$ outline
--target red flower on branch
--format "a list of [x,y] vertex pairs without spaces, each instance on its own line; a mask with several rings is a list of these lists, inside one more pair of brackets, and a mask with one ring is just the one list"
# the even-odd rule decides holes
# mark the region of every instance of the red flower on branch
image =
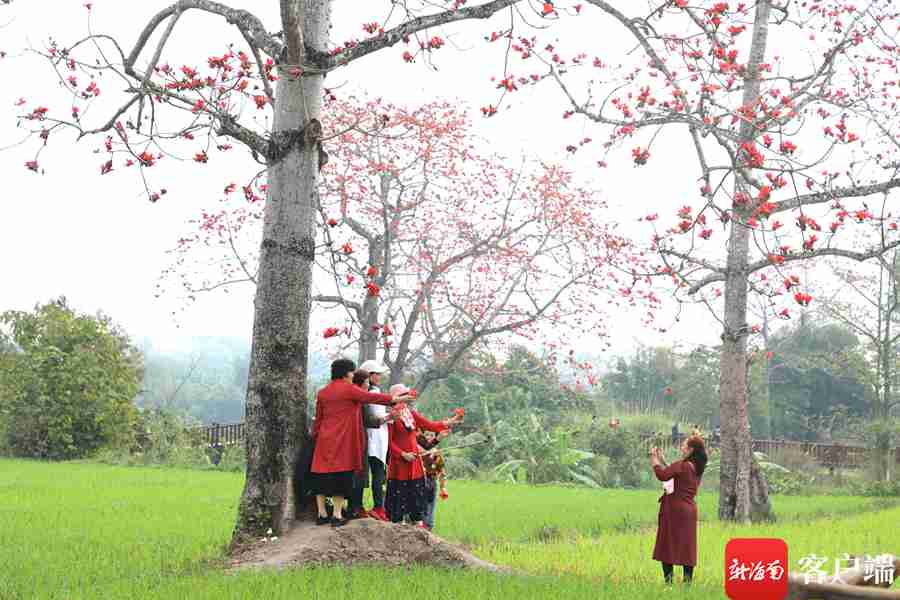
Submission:
[[800,292],[796,292],[794,296],[795,301],[802,306],[808,306],[812,300],[812,296],[808,294]]
[[366,276],[370,278],[374,278],[377,274],[377,268],[374,266],[370,265],[367,270],[366,275]]
[[338,335],[340,330],[338,328],[334,327],[329,327],[325,329],[324,334],[324,338],[326,339],[337,336]]
[[37,172],[39,168],[38,162],[36,160],[26,161],[25,165],[28,169],[32,171]]
[[376,284],[372,282],[366,283],[366,286],[368,295],[372,297],[377,297],[380,293],[380,287]]
[[637,147],[632,150],[632,155],[635,165],[645,165],[650,156],[649,150]]
[[354,250],[352,245],[350,242],[346,242],[348,243],[343,244],[341,248],[344,253],[347,254],[352,254]]

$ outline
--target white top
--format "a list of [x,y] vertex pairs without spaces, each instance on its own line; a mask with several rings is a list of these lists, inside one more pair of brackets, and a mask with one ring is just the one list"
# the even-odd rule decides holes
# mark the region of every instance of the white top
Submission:
[[[376,458],[386,465],[386,459],[389,445],[388,430],[387,424],[383,424],[380,428],[366,428],[368,440],[368,456]],[[373,415],[383,418],[389,414],[389,407],[383,405],[369,404],[367,407]],[[377,386],[372,386],[369,391],[381,393]]]

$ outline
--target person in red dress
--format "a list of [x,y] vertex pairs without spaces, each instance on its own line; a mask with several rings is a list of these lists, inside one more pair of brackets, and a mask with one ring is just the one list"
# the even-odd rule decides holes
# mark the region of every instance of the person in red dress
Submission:
[[697,507],[694,500],[708,459],[703,439],[695,432],[692,436],[686,439],[681,446],[682,459],[667,466],[662,459],[660,449],[655,446],[651,451],[651,461],[657,480],[674,483],[674,490],[666,490],[660,500],[657,536],[653,553],[653,559],[661,562],[666,583],[672,583],[674,565],[683,565],[684,581],[690,583],[693,577],[693,571],[697,561],[697,528],[698,518]]
[[[389,446],[388,479],[385,509],[392,523],[401,523],[406,517],[417,526],[424,527],[423,521],[427,502],[427,491],[424,466],[417,441],[417,430],[439,432],[446,431],[462,418],[457,415],[444,421],[432,422],[425,418],[407,403],[395,405],[392,411],[392,420],[389,427]],[[396,384],[390,388],[392,395],[400,396],[410,393],[404,384]]]
[[[365,433],[363,428],[362,405],[368,403],[388,405],[400,402],[404,399],[402,394],[389,395],[365,391],[351,383],[356,364],[348,359],[338,359],[331,364],[331,382],[317,393],[316,414],[313,432],[315,447],[311,466],[312,480],[311,488],[315,492],[318,512],[317,525],[323,525],[330,521],[335,528],[345,525],[347,521],[342,514],[344,499],[350,496],[353,488],[354,474],[362,471]],[[334,506],[333,518],[329,520],[324,499],[329,496],[333,498]]]

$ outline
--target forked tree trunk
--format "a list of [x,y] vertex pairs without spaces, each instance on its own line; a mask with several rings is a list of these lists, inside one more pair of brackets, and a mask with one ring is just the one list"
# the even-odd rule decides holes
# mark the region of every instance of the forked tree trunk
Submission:
[[[720,425],[722,433],[720,464],[720,483],[719,516],[721,520],[750,521],[752,513],[764,513],[767,517],[769,506],[767,488],[758,469],[754,467],[749,426],[747,387],[747,300],[749,252],[749,228],[745,224],[749,216],[747,208],[736,205],[731,224],[726,266],[723,343],[720,364]],[[760,93],[759,65],[764,62],[768,33],[768,25],[771,8],[770,0],[761,0],[757,3],[752,43],[748,64],[748,74],[742,104],[748,107],[756,106]],[[757,135],[754,125],[746,120],[741,123],[740,140],[752,143]],[[734,192],[747,192],[747,186],[738,179]],[[751,506],[752,497],[757,506]]]
[[279,534],[287,530],[294,518],[293,477],[295,458],[307,438],[306,383],[311,295],[311,270],[315,247],[315,214],[319,155],[313,127],[303,130],[312,119],[319,120],[323,87],[323,74],[305,74],[299,78],[290,74],[292,67],[303,63],[304,46],[324,51],[330,22],[330,0],[280,0],[287,49],[277,83],[273,126],[274,156],[270,160],[257,285],[245,423],[247,462],[246,479],[232,542],[263,533],[270,527]]

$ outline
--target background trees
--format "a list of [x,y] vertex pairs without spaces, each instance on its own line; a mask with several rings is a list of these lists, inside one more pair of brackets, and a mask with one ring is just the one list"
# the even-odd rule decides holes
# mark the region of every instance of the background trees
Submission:
[[[638,59],[602,47],[592,60],[583,43],[546,45],[520,36],[513,50],[518,58],[503,75],[540,62],[547,81],[557,84],[567,105],[563,118],[578,116],[601,132],[605,154],[624,146],[635,166],[644,169],[663,154],[684,164],[696,191],[666,208],[671,218],[655,230],[651,246],[660,259],[658,267],[645,274],[634,268],[634,275],[662,275],[672,280],[676,302],[698,302],[709,307],[722,328],[719,387],[722,434],[720,518],[747,521],[752,513],[768,511],[767,492],[751,456],[747,394],[748,338],[757,331],[747,316],[748,297],[755,293],[804,306],[813,301],[791,264],[830,255],[858,261],[872,260],[898,244],[896,214],[889,209],[892,191],[900,186],[896,124],[896,9],[886,0],[867,2],[864,7],[839,3],[786,3],[764,0],[753,3],[699,3],[683,0],[618,5],[604,0],[587,0],[579,14],[627,31]],[[873,229],[871,244],[859,247],[847,233],[855,229]],[[644,219],[655,226],[660,214],[656,203],[650,203]],[[773,300],[769,311],[789,319],[790,309]],[[789,39],[792,52],[781,53],[778,46]],[[667,154],[667,141],[678,140]]]
[[[469,114],[447,102],[434,102],[418,107],[399,106],[377,99],[346,98],[329,101],[322,148],[330,160],[323,168],[318,198],[319,221],[314,299],[316,310],[329,315],[330,325],[322,332],[332,351],[354,350],[360,361],[378,357],[391,367],[392,383],[413,371],[420,391],[452,372],[470,352],[495,352],[507,345],[550,335],[558,343],[567,332],[602,332],[607,303],[617,301],[610,278],[625,242],[604,220],[605,204],[561,166],[525,160],[518,165],[486,151],[487,142],[473,136]],[[264,204],[251,192],[245,195],[226,194],[220,209],[203,211],[195,231],[179,240],[175,270],[189,295],[257,281],[259,233],[255,226],[261,218]]]
[[131,426],[136,414],[133,402],[141,381],[141,356],[128,339],[107,317],[78,314],[61,299],[37,306],[33,312],[5,311],[0,320],[7,330],[2,336],[6,351],[0,353],[0,419],[4,424],[5,444],[14,455],[39,458],[64,459],[84,457],[103,446],[128,443],[132,432]]

